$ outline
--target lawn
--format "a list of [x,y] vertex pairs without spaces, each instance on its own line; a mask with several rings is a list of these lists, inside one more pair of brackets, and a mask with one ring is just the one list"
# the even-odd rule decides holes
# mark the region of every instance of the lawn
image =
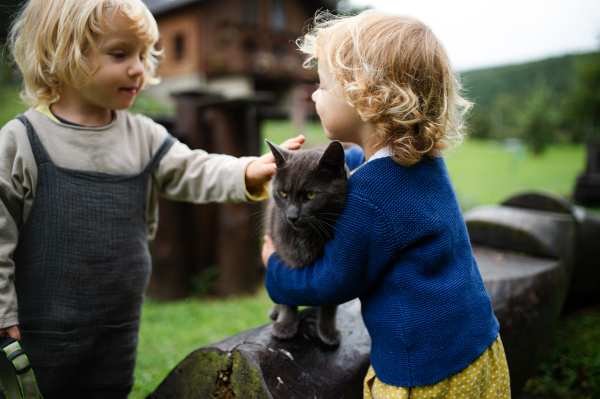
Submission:
[[[194,349],[225,338],[236,333],[269,322],[266,313],[272,304],[265,291],[261,290],[256,296],[223,300],[204,300],[196,298],[164,304],[147,302],[144,307],[140,338],[138,365],[136,371],[137,381],[130,398],[143,398],[155,389],[173,367]],[[502,142],[468,140],[445,158],[462,207],[467,209],[477,205],[498,203],[515,192],[536,188],[550,189],[567,198],[572,192],[577,175],[584,169],[585,153],[582,145],[552,145],[544,155],[536,157],[516,151]],[[584,344],[600,333],[600,316],[598,311],[581,321],[579,316],[564,320],[555,339],[554,351],[549,354],[549,361],[541,366],[536,378],[531,380],[528,391],[549,394],[556,392],[556,385],[548,384],[548,375],[559,372],[576,378],[567,381],[592,384],[579,376],[590,361],[566,364],[561,352],[572,354],[574,359],[587,359],[581,355],[581,351],[599,358],[600,348]],[[267,121],[263,127],[263,135],[272,141],[278,143],[296,134],[285,121]],[[308,146],[327,144],[319,124],[308,124],[304,131]],[[565,345],[561,340],[565,334],[578,334]],[[587,396],[573,396],[573,398],[584,398]],[[548,396],[556,398],[568,396]]]
[[0,85],[0,127],[5,125],[9,121],[14,118],[17,114],[25,112],[28,108],[22,101],[19,97],[18,89],[14,86],[4,85]]
[[[223,300],[192,298],[186,300],[159,304],[149,300],[145,304],[143,310],[135,385],[130,399],[145,398],[187,354],[200,347],[220,340],[239,332],[268,322],[267,313],[272,304],[265,291],[261,290],[256,296]],[[585,151],[583,145],[552,144],[544,154],[537,156],[522,152],[514,142],[499,142],[468,139],[445,158],[463,211],[478,205],[499,203],[514,193],[530,189],[549,189],[567,198],[571,196],[577,175],[585,168]],[[600,308],[596,307],[589,311],[568,314],[563,319],[546,358],[528,384],[526,390],[549,398],[583,399],[600,397]],[[27,107],[17,99],[15,88],[0,87],[0,125],[4,124],[18,113],[25,111]],[[277,144],[296,134],[289,123],[281,121],[266,121],[262,128],[264,136]],[[319,124],[309,122],[302,132],[307,138],[307,146],[326,145],[327,141]],[[264,144],[263,153],[268,150]]]
[[266,314],[273,304],[263,288],[256,296],[241,298],[230,298],[226,300],[216,300],[193,298],[185,300],[159,304],[151,301],[146,301],[143,309],[136,372],[136,381],[129,399],[144,398],[151,393],[175,366],[188,354],[198,348],[223,339],[244,330],[270,322]]

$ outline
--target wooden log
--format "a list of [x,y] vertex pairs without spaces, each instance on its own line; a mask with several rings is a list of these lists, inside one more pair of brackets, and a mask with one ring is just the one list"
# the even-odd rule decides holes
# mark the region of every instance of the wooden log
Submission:
[[344,336],[341,346],[333,347],[323,344],[316,334],[316,308],[309,308],[300,312],[300,327],[297,335],[291,340],[279,340],[271,336],[271,324],[251,329],[224,340],[196,350],[186,357],[147,399],[237,398],[276,399],[310,398],[327,399],[339,398],[352,399],[362,398],[362,383],[370,363],[369,359],[371,339],[362,320],[360,301],[354,300],[338,307],[337,323]]
[[591,302],[595,303],[600,302],[600,262],[598,258],[598,248],[600,248],[600,215],[588,209],[570,204],[566,199],[548,191],[537,191],[519,194],[512,197],[503,202],[502,205],[520,208],[569,214],[574,217],[576,224],[576,230],[573,271],[567,299],[567,305],[574,306]]
[[500,334],[504,345],[511,378],[511,390],[514,395],[518,394],[542,358],[557,324],[567,295],[574,262],[574,246],[576,234],[575,218],[570,214],[549,212],[505,206],[475,208],[466,214],[465,218],[477,261],[486,287],[491,297],[494,312],[500,323]]
[[576,243],[575,266],[573,272],[567,303],[571,305],[579,305],[585,303],[600,303],[600,258],[599,254],[600,244],[600,215],[597,213],[582,207],[576,206],[574,210],[574,215],[577,221],[577,231],[578,237]]

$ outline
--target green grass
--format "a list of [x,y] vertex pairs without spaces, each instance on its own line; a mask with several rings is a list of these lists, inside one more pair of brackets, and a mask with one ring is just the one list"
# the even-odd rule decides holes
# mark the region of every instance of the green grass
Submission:
[[565,315],[554,335],[545,359],[539,366],[534,375],[528,382],[525,388],[525,392],[548,398],[561,399],[591,399],[600,398],[600,306],[595,306],[584,311]]
[[[165,304],[148,303],[144,306],[140,340],[138,364],[136,371],[137,380],[131,398],[142,398],[155,389],[173,367],[194,349],[225,338],[236,333],[268,322],[266,313],[272,304],[264,290],[257,297],[239,298],[223,301],[193,299]],[[532,188],[546,188],[568,197],[572,190],[577,175],[583,170],[585,157],[583,146],[558,145],[550,147],[546,154],[536,157],[527,154],[520,162],[516,162],[511,153],[506,152],[503,144],[470,139],[445,158],[463,208],[468,208],[475,205],[499,203],[513,193]],[[262,127],[264,136],[274,142],[279,143],[298,134],[287,121],[266,121]],[[307,139],[307,146],[322,145],[327,143],[320,124],[308,124],[304,132]],[[557,333],[558,341],[563,334],[572,334],[572,329]],[[600,353],[597,349],[591,348],[588,353]],[[589,340],[589,336],[580,336],[582,340]],[[263,146],[263,152],[269,151]]]
[[521,153],[516,155],[507,151],[504,143],[484,140],[467,139],[462,145],[454,149],[446,158],[447,165],[460,202],[463,209],[467,209],[475,205],[500,203],[512,194],[533,189],[546,189],[551,190],[569,199],[575,187],[576,177],[585,170],[585,148],[581,145],[570,145],[564,144],[552,145],[541,155],[535,156],[530,153]]
[[231,298],[227,300],[201,300],[197,298],[160,304],[150,301],[145,302],[143,309],[136,372],[136,381],[129,399],[139,399],[144,398],[155,389],[176,365],[195,349],[219,341],[237,333],[270,322],[266,314],[273,304],[263,288],[257,296],[241,298]]
[[[500,203],[511,195],[522,191],[541,188],[551,190],[569,199],[574,189],[577,176],[585,170],[585,149],[583,145],[556,144],[550,145],[546,152],[538,156],[524,152],[509,152],[507,147],[503,142],[486,140],[468,139],[459,146],[446,155],[445,159],[462,208],[465,210],[477,205]],[[266,121],[262,128],[264,136],[277,144],[297,134],[288,121]],[[305,133],[307,141],[305,146],[326,145],[328,141],[320,124],[312,123],[307,125]],[[264,145],[263,152],[267,152],[268,148]]]
[[19,96],[19,89],[15,86],[0,85],[0,127],[5,125],[9,121],[13,119],[17,114],[25,112],[29,107],[23,103]]
[[[155,389],[175,366],[193,350],[269,321],[266,314],[272,303],[263,289],[257,296],[219,300],[191,298],[187,300],[160,304],[150,301],[144,304],[140,334],[139,353],[136,370],[136,382],[130,399],[144,398]],[[585,153],[583,145],[551,145],[547,152],[537,157],[527,154],[520,160],[507,151],[502,143],[469,139],[445,158],[463,210],[477,205],[498,203],[514,193],[535,188],[547,188],[567,197],[572,193],[576,177],[584,169]],[[564,319],[554,337],[554,341],[546,359],[528,384],[526,391],[552,398],[583,399],[600,397],[600,308],[592,314],[572,316]],[[2,125],[28,108],[18,98],[17,88],[0,86],[0,124]],[[279,143],[299,133],[286,121],[266,121],[262,127],[264,136],[274,142]],[[327,140],[319,123],[308,123],[303,133],[307,138],[307,146],[326,145]],[[141,101],[136,106],[141,109],[161,111],[154,103]],[[268,152],[267,147],[263,145],[263,152]]]
[[[303,134],[306,139],[304,146],[308,148],[316,146],[326,146],[329,142],[320,123],[312,122],[307,123],[303,129],[295,128],[289,121],[277,120],[267,120],[262,123],[261,129],[263,137],[276,144],[281,144],[282,142],[299,134]],[[263,140],[261,153],[271,152],[270,150]]]

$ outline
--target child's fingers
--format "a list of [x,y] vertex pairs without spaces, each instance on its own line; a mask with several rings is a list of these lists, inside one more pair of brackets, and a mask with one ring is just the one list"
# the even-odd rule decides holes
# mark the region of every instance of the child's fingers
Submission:
[[261,163],[269,164],[270,163],[274,163],[275,161],[275,159],[271,152],[263,155],[260,158]]
[[285,143],[292,142],[296,142],[301,144],[302,143],[305,141],[305,137],[302,135],[298,135],[298,136],[291,138],[283,142]]
[[271,178],[270,177],[277,171],[276,167],[276,164],[273,162],[274,163],[265,164],[263,168],[265,177]]
[[289,150],[296,150],[300,148],[301,148],[301,144],[291,142],[293,143],[281,144],[280,147]]
[[299,135],[295,137],[287,140],[283,142],[280,146],[281,147],[286,149],[291,150],[299,149],[304,142],[305,142],[305,138],[303,135]]
[[8,328],[0,330],[0,336],[8,336],[19,341],[21,338],[20,332],[17,326],[13,326]]

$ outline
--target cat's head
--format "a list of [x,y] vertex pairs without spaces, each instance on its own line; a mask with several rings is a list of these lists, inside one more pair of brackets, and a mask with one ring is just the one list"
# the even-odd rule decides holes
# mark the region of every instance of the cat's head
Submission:
[[347,180],[349,175],[345,160],[344,150],[340,142],[336,141],[331,142],[325,151],[316,149],[296,151],[286,150],[266,140],[275,158],[277,170],[273,180],[273,198],[281,212],[282,219],[296,230],[317,229],[325,223],[331,226],[343,209],[345,200]]

